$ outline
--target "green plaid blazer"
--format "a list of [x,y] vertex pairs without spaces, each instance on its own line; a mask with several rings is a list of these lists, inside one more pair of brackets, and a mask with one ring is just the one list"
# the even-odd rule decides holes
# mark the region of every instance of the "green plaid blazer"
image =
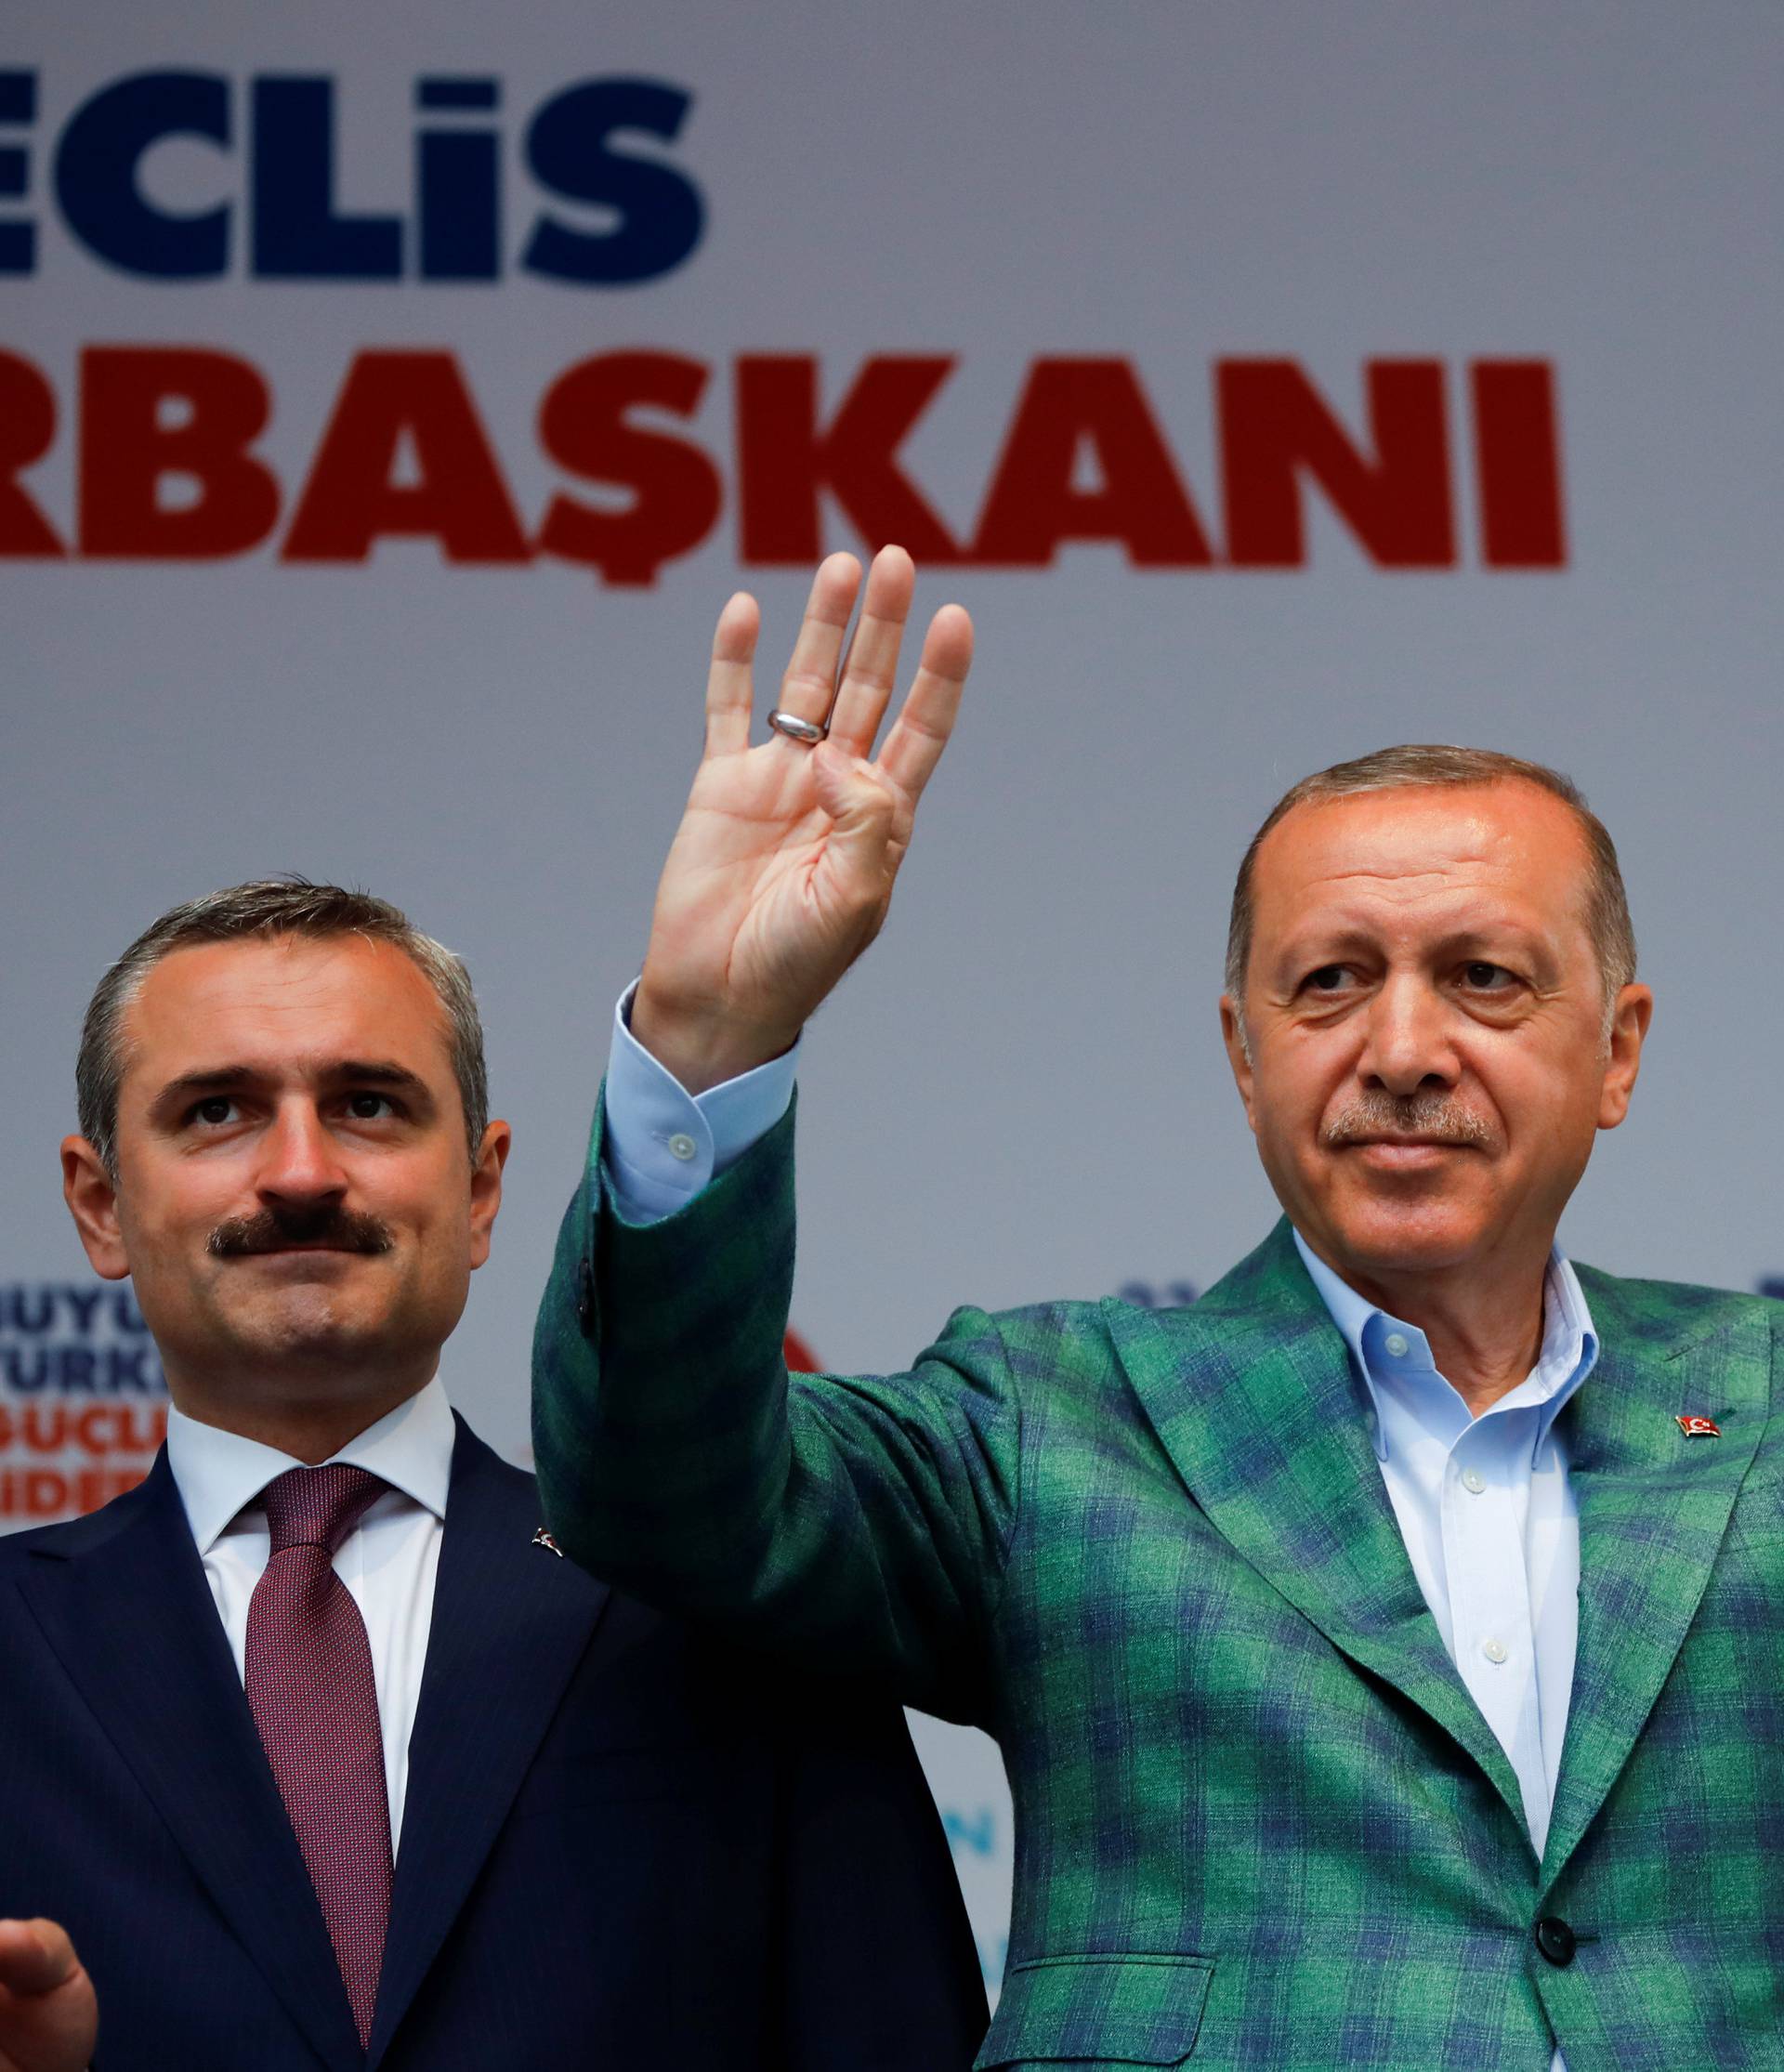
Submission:
[[[640,1596],[756,1633],[823,1669],[870,1672],[912,1705],[988,1729],[1003,1747],[1017,1810],[1014,1913],[1004,1992],[977,2065],[1546,2070],[1557,2039],[1572,2072],[1784,2067],[1784,1426],[1771,1415],[1782,1305],[1581,1270],[1604,1352],[1568,1418],[1581,1540],[1578,1672],[1546,1856],[1534,1858],[1512,1771],[1450,1662],[1414,1578],[1366,1434],[1359,1382],[1284,1226],[1192,1308],[1147,1313],[1113,1302],[958,1313],[906,1374],[786,1376],[780,1354],[794,1259],[791,1118],[675,1218],[636,1229],[602,1200],[597,1162],[567,1217],[536,1339],[538,1474],[560,1546]],[[1720,1436],[1686,1437],[1680,1415],[1712,1418]]]

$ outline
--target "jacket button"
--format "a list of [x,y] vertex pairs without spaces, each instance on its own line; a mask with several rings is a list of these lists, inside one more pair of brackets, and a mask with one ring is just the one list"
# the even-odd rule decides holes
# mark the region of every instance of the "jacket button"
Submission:
[[1565,1920],[1555,1917],[1544,1917],[1536,1924],[1534,1934],[1539,1950],[1548,1961],[1557,1967],[1565,1967],[1573,1961],[1577,1948],[1577,1938],[1575,1933]]

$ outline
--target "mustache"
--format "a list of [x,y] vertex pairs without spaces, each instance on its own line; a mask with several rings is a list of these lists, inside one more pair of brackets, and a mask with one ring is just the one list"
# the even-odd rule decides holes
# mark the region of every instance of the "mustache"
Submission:
[[1489,1149],[1500,1147],[1498,1127],[1453,1095],[1430,1092],[1397,1096],[1383,1091],[1370,1091],[1351,1100],[1326,1122],[1320,1137],[1324,1147],[1336,1150],[1361,1142],[1384,1138],[1409,1138]]
[[330,1202],[310,1207],[266,1208],[253,1214],[226,1219],[213,1229],[206,1241],[207,1253],[216,1258],[236,1258],[282,1250],[293,1245],[329,1247],[374,1256],[392,1250],[393,1240],[387,1226],[377,1216]]

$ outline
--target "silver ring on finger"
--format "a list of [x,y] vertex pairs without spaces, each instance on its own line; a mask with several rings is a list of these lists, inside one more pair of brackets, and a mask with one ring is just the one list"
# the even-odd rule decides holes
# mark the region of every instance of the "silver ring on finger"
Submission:
[[769,728],[794,741],[808,747],[814,747],[827,739],[829,731],[827,724],[809,720],[777,708],[767,715],[767,724]]

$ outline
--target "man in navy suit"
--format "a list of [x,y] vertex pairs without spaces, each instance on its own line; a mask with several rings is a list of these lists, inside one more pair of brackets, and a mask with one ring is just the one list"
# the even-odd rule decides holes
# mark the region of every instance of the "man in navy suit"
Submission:
[[435,1370],[490,1241],[511,1133],[488,1116],[480,1030],[464,966],[380,900],[283,881],[233,888],[164,915],[106,976],[88,1012],[78,1070],[82,1133],[62,1147],[66,1198],[96,1271],[134,1279],[172,1395],[167,1445],[144,1486],[88,1518],[0,1541],[0,1914],[50,1919],[0,1921],[0,2065],[32,2072],[214,2072],[658,2065],[680,2072],[937,2072],[968,2064],[986,2018],[981,1986],[945,1844],[898,1711],[880,1692],[811,1682],[623,1598],[560,1558],[540,1525],[531,1478],[500,1462],[449,1410]]

